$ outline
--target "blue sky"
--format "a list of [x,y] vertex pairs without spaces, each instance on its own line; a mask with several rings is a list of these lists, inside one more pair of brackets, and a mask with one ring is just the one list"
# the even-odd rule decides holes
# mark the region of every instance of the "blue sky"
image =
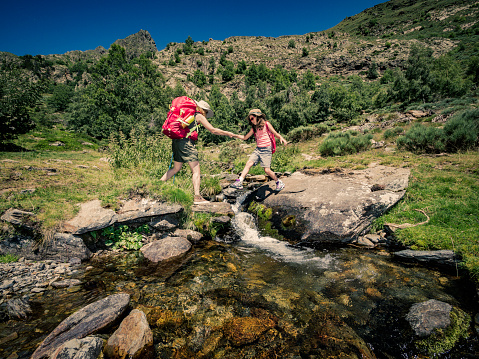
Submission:
[[169,0],[152,1],[146,0],[127,1],[93,0],[74,1],[30,0],[21,1],[5,0],[0,3],[0,51],[10,52],[19,56],[27,54],[34,55],[62,54],[69,51],[77,50],[86,51],[101,46],[107,49],[118,39],[122,39],[141,30],[148,30],[160,51],[170,42],[184,42],[190,35],[196,42],[210,39],[223,40],[231,36],[265,36],[276,37],[284,35],[298,35],[329,29],[347,17],[359,13],[368,8],[386,1],[380,0],[292,1],[283,6],[279,1],[264,0],[233,2],[216,0],[205,2],[186,0],[181,1]]

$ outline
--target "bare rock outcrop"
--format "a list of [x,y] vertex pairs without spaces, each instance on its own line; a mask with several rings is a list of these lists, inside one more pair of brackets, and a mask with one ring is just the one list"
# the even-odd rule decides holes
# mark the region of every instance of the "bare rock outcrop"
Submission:
[[340,244],[350,243],[370,229],[373,220],[379,217],[400,200],[404,195],[408,185],[409,169],[380,166],[376,165],[367,169],[345,172],[341,170],[334,173],[296,172],[292,176],[282,179],[286,186],[281,192],[277,193],[273,184],[268,184],[259,188],[255,194],[255,200],[272,209],[270,219],[274,228],[295,242],[305,245]]

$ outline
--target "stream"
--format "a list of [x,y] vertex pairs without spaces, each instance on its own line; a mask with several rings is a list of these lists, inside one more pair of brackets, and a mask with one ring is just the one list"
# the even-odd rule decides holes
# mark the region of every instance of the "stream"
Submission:
[[[232,221],[241,241],[229,243],[218,240],[204,241],[197,245],[185,256],[156,264],[146,261],[139,252],[122,253],[94,259],[84,265],[78,276],[82,284],[74,287],[50,290],[32,295],[34,315],[24,320],[11,320],[0,324],[0,358],[29,358],[40,342],[65,318],[90,303],[120,291],[131,294],[131,307],[155,314],[153,329],[157,358],[288,358],[292,359],[333,357],[350,358],[427,358],[414,347],[412,332],[404,318],[412,304],[432,299],[440,300],[459,307],[474,317],[477,310],[474,286],[464,278],[417,266],[396,263],[385,250],[362,250],[350,247],[324,250],[294,248],[283,241],[261,235],[251,214],[240,211]],[[473,335],[439,358],[478,358],[479,350],[477,336]],[[111,329],[98,334],[107,340]],[[12,339],[2,343],[1,339],[10,335]]]

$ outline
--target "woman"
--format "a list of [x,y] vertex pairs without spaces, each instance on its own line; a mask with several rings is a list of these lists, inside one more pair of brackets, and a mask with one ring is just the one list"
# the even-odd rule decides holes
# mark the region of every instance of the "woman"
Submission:
[[230,187],[238,189],[243,188],[243,181],[251,168],[253,166],[260,163],[266,174],[276,182],[276,191],[281,191],[284,187],[284,183],[278,179],[274,172],[270,169],[272,158],[274,136],[279,139],[282,144],[286,145],[287,141],[278,133],[275,130],[271,124],[266,120],[266,116],[262,113],[260,109],[252,109],[249,113],[246,119],[250,122],[251,128],[249,132],[245,135],[235,135],[234,137],[244,140],[246,140],[254,134],[257,145],[256,150],[252,153],[243,170],[240,177]]
[[[194,204],[204,204],[209,202],[200,195],[200,169],[197,150],[195,141],[188,137],[184,138],[172,140],[173,162],[173,167],[171,168],[162,176],[161,181],[166,181],[175,175],[182,167],[183,163],[188,163],[192,172],[192,178],[194,193]],[[204,126],[207,130],[216,135],[220,135],[229,136],[230,138],[235,136],[233,133],[216,128],[211,125],[207,119],[212,117],[214,113],[207,102],[203,101],[196,102],[196,106],[195,120],[190,124],[191,130],[196,126],[196,123]]]

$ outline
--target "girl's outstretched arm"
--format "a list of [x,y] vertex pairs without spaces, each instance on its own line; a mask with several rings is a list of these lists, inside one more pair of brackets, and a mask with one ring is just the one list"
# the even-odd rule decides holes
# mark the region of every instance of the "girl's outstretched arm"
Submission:
[[234,136],[235,138],[243,140],[247,140],[249,138],[253,135],[253,129],[249,129],[251,130],[245,135],[239,135],[239,134]]
[[268,121],[266,124],[271,132],[272,132],[274,136],[278,138],[283,145],[286,145],[288,143],[273,127]]

